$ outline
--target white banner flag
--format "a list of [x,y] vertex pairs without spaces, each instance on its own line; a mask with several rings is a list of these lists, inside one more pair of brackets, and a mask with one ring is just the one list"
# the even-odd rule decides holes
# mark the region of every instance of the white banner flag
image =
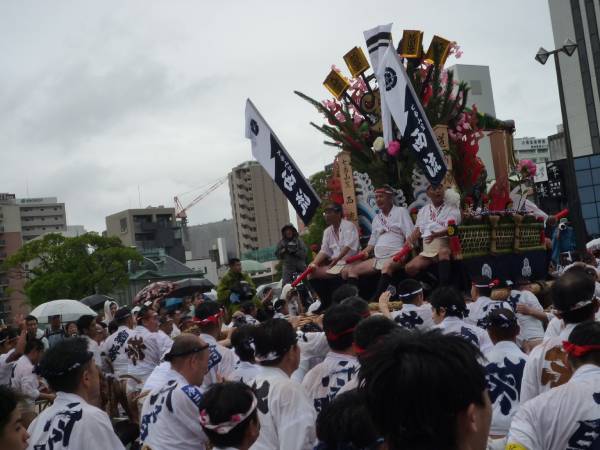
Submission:
[[320,199],[308,181],[303,175],[272,130],[249,98],[246,103],[245,118],[245,136],[251,140],[252,146],[252,154],[267,172],[288,199],[305,224],[309,223],[320,203]]

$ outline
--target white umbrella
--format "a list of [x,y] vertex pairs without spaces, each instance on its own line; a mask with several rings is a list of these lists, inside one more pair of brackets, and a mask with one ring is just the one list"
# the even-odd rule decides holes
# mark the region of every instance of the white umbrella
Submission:
[[63,299],[58,299],[44,303],[36,307],[30,314],[37,318],[40,323],[48,323],[48,316],[61,315],[61,322],[75,321],[83,315],[89,315],[96,316],[97,314],[91,308],[77,300]]
[[598,250],[600,249],[600,238],[596,238],[588,242],[586,245],[587,250],[593,251]]

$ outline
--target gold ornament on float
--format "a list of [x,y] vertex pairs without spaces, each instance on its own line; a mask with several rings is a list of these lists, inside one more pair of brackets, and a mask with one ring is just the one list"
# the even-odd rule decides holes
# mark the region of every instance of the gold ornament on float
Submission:
[[429,47],[425,56],[425,61],[429,63],[434,63],[438,66],[444,65],[448,56],[449,51],[451,42],[435,34],[431,42]]
[[336,99],[339,101],[350,86],[348,80],[340,73],[332,69],[324,81],[323,84]]
[[370,66],[367,59],[364,54],[363,50],[359,47],[355,47],[342,56],[353,78],[362,75]]
[[399,51],[399,55],[404,58],[421,58],[423,51],[422,47],[423,31],[415,30],[404,30],[402,39],[400,42]]

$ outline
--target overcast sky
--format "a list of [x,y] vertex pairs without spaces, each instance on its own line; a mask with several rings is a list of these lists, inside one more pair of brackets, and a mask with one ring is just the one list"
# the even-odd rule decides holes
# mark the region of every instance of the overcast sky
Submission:
[[[323,137],[307,123],[321,120],[314,109],[292,93],[295,88],[319,99],[329,96],[321,84],[332,63],[346,70],[341,56],[356,44],[364,47],[363,30],[392,21],[395,42],[399,41],[403,29],[424,29],[426,47],[434,33],[458,42],[465,54],[459,60],[449,59],[448,65],[456,63],[490,65],[497,117],[516,120],[517,136],[546,136],[554,133],[561,118],[553,64],[543,67],[532,59],[539,47],[554,48],[547,0],[465,1],[372,0],[368,1],[166,1],[46,1],[5,0],[0,3],[0,152],[0,192],[11,192],[20,197],[56,196],[66,204],[68,224],[83,224],[88,230],[103,231],[105,216],[139,204],[138,185],[142,205],[173,205],[173,196],[206,185],[226,174],[234,166],[251,158],[250,143],[244,137],[244,106],[247,96],[253,100],[307,177],[332,161],[334,150],[321,144]],[[226,184],[189,211],[191,225],[232,217]],[[197,191],[183,196],[184,203],[192,199]]]

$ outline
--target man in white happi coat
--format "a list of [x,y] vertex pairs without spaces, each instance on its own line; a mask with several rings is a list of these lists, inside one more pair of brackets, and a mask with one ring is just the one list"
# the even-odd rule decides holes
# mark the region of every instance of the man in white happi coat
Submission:
[[600,444],[600,322],[588,321],[577,325],[570,334],[568,341],[563,342],[564,349],[568,356],[568,363],[574,372],[570,379],[564,384],[554,388],[521,405],[511,424],[506,449],[513,450],[526,450],[542,449],[547,450],[596,449]]
[[144,306],[140,310],[137,316],[137,325],[128,339],[126,352],[128,359],[128,374],[140,382],[128,383],[128,392],[140,390],[148,377],[152,372],[161,362],[162,356],[169,351],[173,341],[164,339],[158,334],[159,327],[159,323],[156,311],[148,307]]
[[296,335],[291,325],[283,319],[271,319],[258,326],[254,336],[256,352],[256,359],[262,366],[261,370],[255,378],[252,386],[256,394],[261,428],[258,440],[252,445],[251,450],[313,450],[316,439],[315,428],[316,412],[303,387],[289,378],[297,368],[300,357],[300,351],[296,343]]
[[517,279],[506,301],[511,304],[511,306],[516,313],[520,331],[517,342],[523,349],[525,353],[529,353],[531,350],[542,342],[544,337],[544,323],[548,323],[548,318],[535,294],[531,290],[531,281],[525,277]]
[[121,450],[125,448],[115,433],[108,415],[96,406],[100,404],[100,393],[99,370],[93,359],[93,354],[89,351],[87,342],[81,338],[69,338],[59,342],[47,352],[41,360],[39,370],[41,375],[48,381],[50,388],[56,392],[56,398],[51,406],[45,409],[30,425],[28,431],[30,435],[28,450],[83,450]]
[[151,391],[146,398],[142,409],[140,427],[140,439],[143,444],[154,450],[164,450],[175,448],[185,450],[201,450],[205,448],[207,439],[202,429],[199,419],[200,412],[199,405],[203,395],[200,387],[207,370],[209,358],[209,345],[200,338],[191,334],[184,334],[175,338],[171,349],[165,356],[165,360],[170,363],[171,369],[167,375],[165,384]]
[[17,361],[21,356],[25,349],[27,334],[26,330],[23,328],[20,333],[16,329],[10,328],[7,328],[0,330],[0,385],[9,385],[12,373]]
[[354,335],[354,330],[362,318],[357,312],[348,306],[340,305],[333,305],[325,312],[323,320],[323,327],[330,350],[324,360],[311,369],[306,375],[302,383],[317,412],[319,412],[333,400],[342,387],[357,376],[359,365],[353,349]]
[[117,330],[104,341],[100,349],[101,355],[103,358],[103,370],[105,374],[112,373],[117,378],[128,374],[128,370],[129,360],[126,352],[127,348],[127,342],[133,331],[133,318],[131,311],[128,307],[123,307],[116,311],[114,319],[118,326]]
[[391,312],[390,316],[397,324],[404,328],[411,330],[415,329],[425,331],[431,329],[434,325],[432,315],[432,309],[430,304],[424,301],[423,288],[420,282],[413,279],[407,279],[400,282],[397,287],[397,295],[399,300],[402,301],[402,308],[398,311]]
[[520,390],[524,367],[528,356],[520,350],[516,343],[516,339],[519,332],[519,328],[515,314],[509,309],[499,308],[491,311],[486,318],[487,331],[494,345],[491,350],[487,352],[485,356],[487,360],[485,367],[488,391],[492,405],[492,421],[490,431],[490,436],[498,448],[504,448],[505,438],[508,432],[512,418],[519,408]]
[[202,385],[205,389],[212,384],[218,382],[228,379],[234,370],[237,360],[234,351],[219,344],[217,340],[221,331],[223,323],[223,312],[218,302],[207,301],[198,305],[195,310],[195,315],[193,320],[200,330],[200,338],[209,345],[209,351],[208,372],[204,378]]
[[473,301],[467,305],[469,313],[465,320],[470,323],[484,329],[487,316],[493,309],[504,308],[512,310],[512,306],[507,302],[500,300],[494,300],[491,298],[492,294],[492,289],[499,284],[499,280],[492,280],[486,276],[481,276],[473,278],[471,289],[471,297]]
[[434,263],[438,262],[438,276],[440,285],[446,285],[450,283],[451,267],[451,252],[449,244],[448,227],[451,221],[456,225],[460,224],[461,216],[459,208],[445,201],[446,188],[442,185],[430,185],[426,190],[430,201],[419,210],[417,217],[414,231],[410,238],[411,242],[417,242],[421,237],[423,241],[423,251],[406,265],[405,269],[408,276],[414,277]]
[[557,337],[551,338],[534,348],[529,355],[528,360],[525,366],[521,390],[521,402],[524,403],[551,389],[564,384],[569,380],[573,372],[567,361],[567,355],[563,348],[562,343],[568,340],[571,332],[578,323],[594,320],[594,316],[598,309],[598,301],[595,296],[595,283],[583,269],[573,268],[562,275],[551,287],[551,296],[553,300],[553,305],[558,317],[562,318],[565,324],[564,328]]
[[393,262],[393,256],[400,251],[407,241],[412,245],[416,242],[413,237],[414,224],[406,207],[395,206],[393,201],[394,191],[391,187],[386,185],[382,188],[375,190],[376,201],[379,211],[372,221],[371,234],[367,247],[361,252],[365,260],[351,264],[344,269],[342,276],[355,283],[359,277],[382,272],[378,288],[374,298],[378,298],[391,282],[393,273],[400,268],[403,262]]
[[355,224],[343,218],[343,213],[342,206],[336,203],[331,203],[324,208],[324,215],[325,221],[328,226],[324,231],[320,251],[309,266],[313,271],[309,277],[316,279],[327,278],[339,274],[345,266],[345,259],[355,255],[358,251],[360,246],[358,230]]

